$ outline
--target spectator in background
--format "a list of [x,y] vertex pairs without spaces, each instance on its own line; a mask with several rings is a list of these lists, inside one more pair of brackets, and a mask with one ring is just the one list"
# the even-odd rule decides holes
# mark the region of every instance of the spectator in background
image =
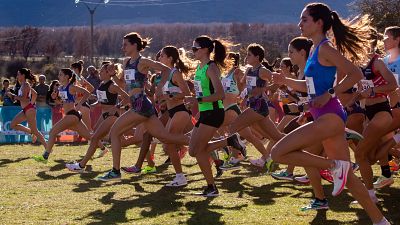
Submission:
[[34,88],[37,93],[37,97],[36,104],[39,106],[46,106],[46,97],[49,90],[49,85],[46,84],[46,79],[45,75],[40,75],[39,78],[39,84],[34,87],[36,88]]
[[10,87],[10,81],[8,79],[4,79],[3,82],[3,88],[0,92],[0,101],[4,102],[3,103],[3,106],[12,106],[14,105],[13,101],[7,94],[7,92],[12,92],[10,93],[14,94],[14,92]]
[[[13,89],[14,90],[10,92],[14,94],[18,93],[19,89],[21,88],[21,84],[16,80],[15,79],[15,84]],[[15,100],[12,98],[13,102],[14,102],[14,106],[19,106],[21,105],[20,102],[21,101]]]
[[89,98],[89,103],[92,104],[97,101],[96,95],[96,91],[99,86],[101,82],[99,75],[99,73],[97,69],[93,66],[89,66],[87,69],[88,76],[87,76],[86,80],[94,87],[94,91],[92,92],[90,97]]

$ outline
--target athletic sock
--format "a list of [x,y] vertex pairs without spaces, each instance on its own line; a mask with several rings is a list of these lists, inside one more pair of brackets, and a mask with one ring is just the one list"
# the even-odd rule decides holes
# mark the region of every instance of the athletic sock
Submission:
[[45,151],[44,150],[43,157],[44,159],[48,159],[50,154],[49,152]]
[[381,170],[382,176],[387,177],[385,178],[390,178],[391,176],[390,166],[388,165],[383,165],[385,166],[381,166]]

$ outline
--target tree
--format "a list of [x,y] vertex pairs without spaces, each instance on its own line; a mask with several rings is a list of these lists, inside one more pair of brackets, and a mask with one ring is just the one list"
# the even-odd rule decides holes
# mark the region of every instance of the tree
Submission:
[[30,55],[31,51],[35,46],[38,43],[40,31],[38,28],[29,27],[25,27],[25,28],[21,30],[20,35],[20,39],[21,39],[20,43],[22,55],[25,59],[27,62],[27,60]]
[[372,21],[372,25],[375,26],[381,33],[386,27],[393,26],[400,26],[400,0],[357,0],[352,4],[352,8],[357,12],[363,14],[370,14]]
[[7,52],[7,53],[11,58],[13,60],[17,52],[17,45],[19,38],[20,33],[18,28],[11,28],[4,32],[4,47],[6,48]]

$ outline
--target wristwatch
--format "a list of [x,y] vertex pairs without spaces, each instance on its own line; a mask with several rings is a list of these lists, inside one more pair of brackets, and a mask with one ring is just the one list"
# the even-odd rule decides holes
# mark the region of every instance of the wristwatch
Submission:
[[335,90],[333,88],[329,88],[328,91],[329,95],[330,93],[331,98],[332,98],[336,97]]

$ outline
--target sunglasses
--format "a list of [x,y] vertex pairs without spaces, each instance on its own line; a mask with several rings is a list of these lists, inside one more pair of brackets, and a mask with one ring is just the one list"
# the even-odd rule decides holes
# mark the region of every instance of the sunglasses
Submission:
[[202,49],[202,47],[192,46],[192,51],[195,52],[196,52],[200,49]]

